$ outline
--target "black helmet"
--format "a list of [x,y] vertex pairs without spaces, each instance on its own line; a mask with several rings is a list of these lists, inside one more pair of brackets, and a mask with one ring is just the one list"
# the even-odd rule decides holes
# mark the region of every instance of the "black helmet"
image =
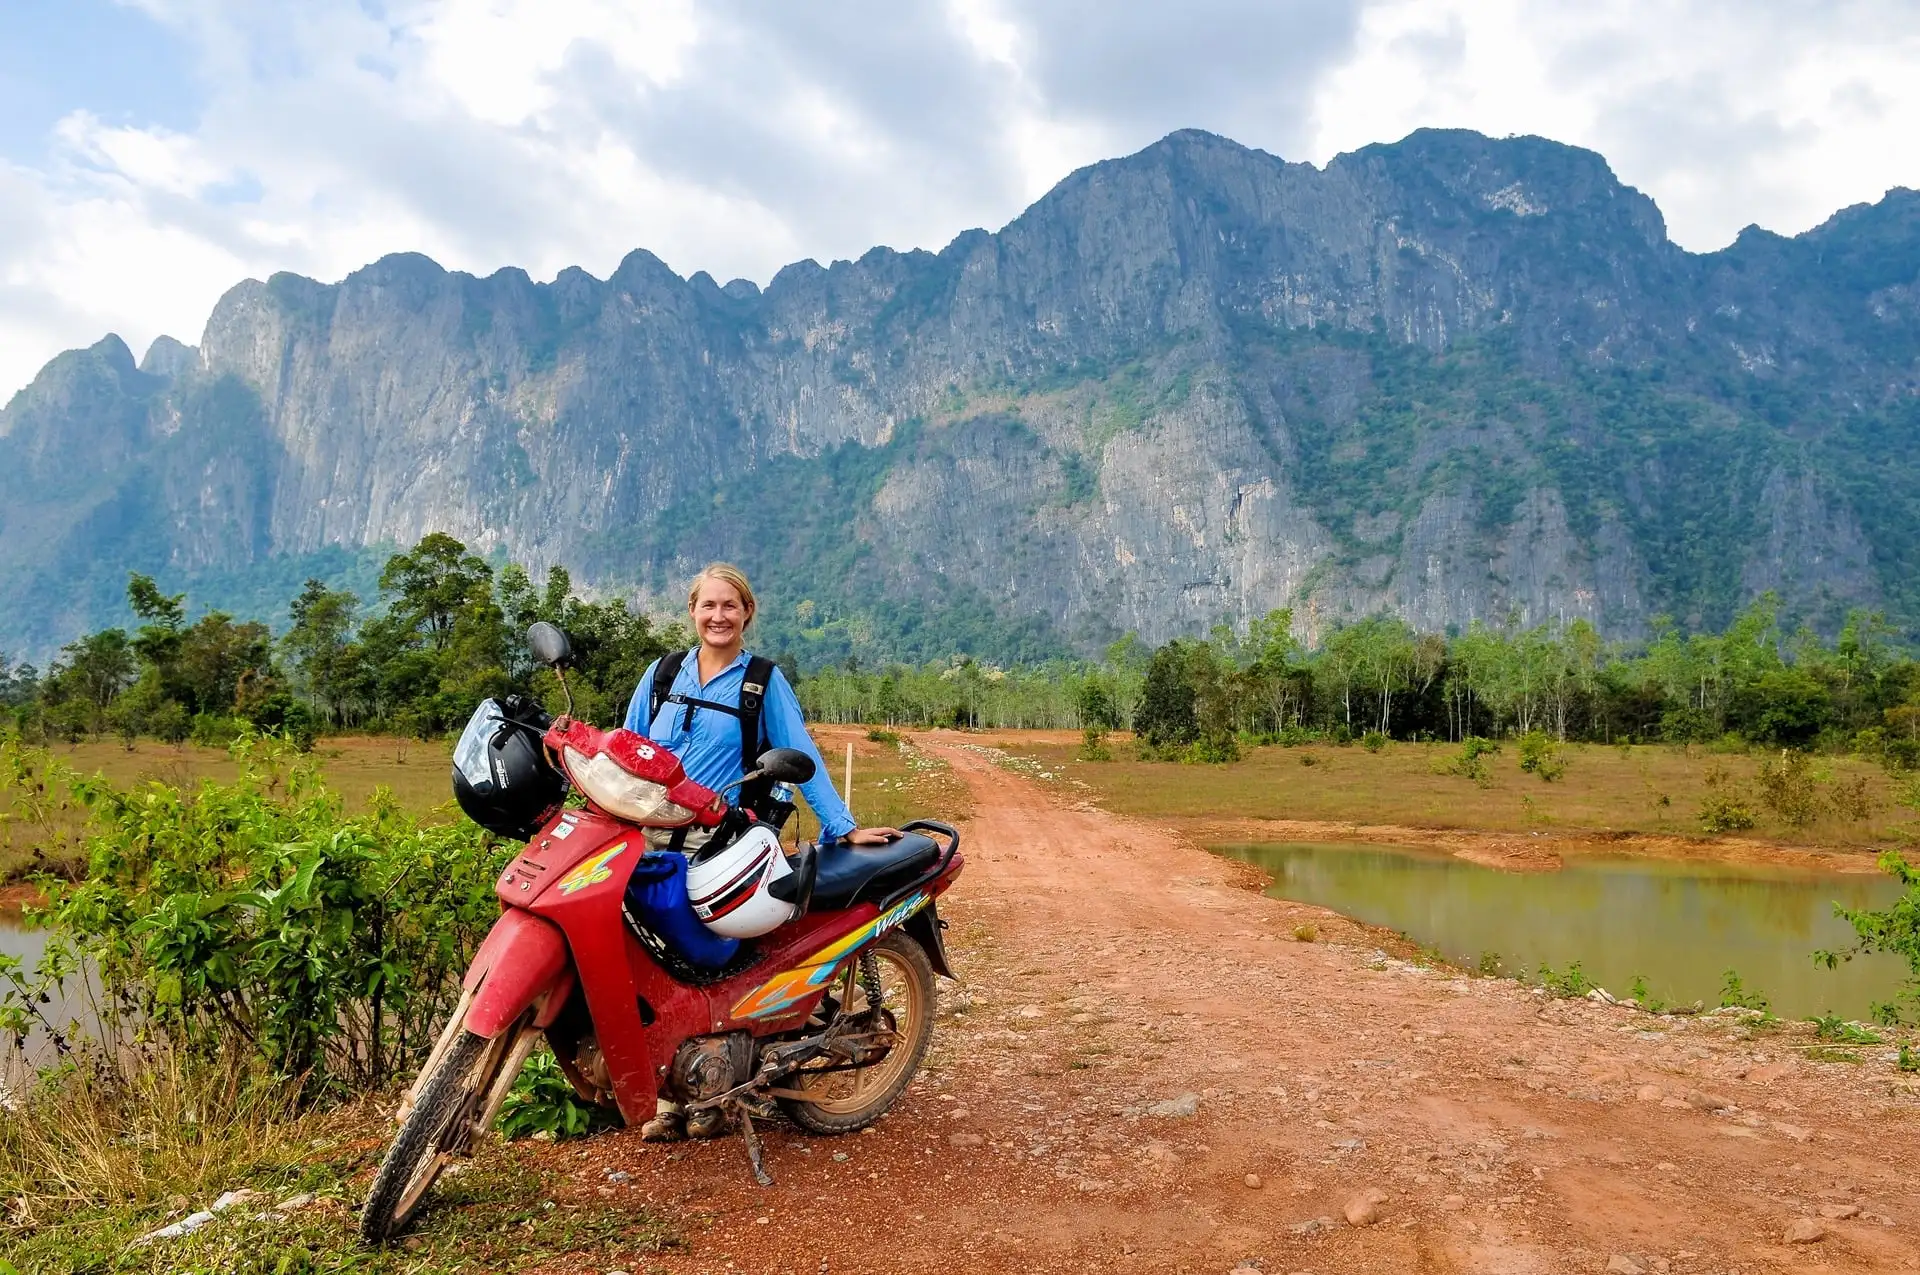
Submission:
[[537,704],[514,695],[503,704],[491,699],[483,701],[468,722],[454,753],[452,776],[454,794],[461,809],[475,822],[499,836],[525,841],[531,838],[560,808],[568,791],[565,777],[546,760],[541,737],[551,718]]

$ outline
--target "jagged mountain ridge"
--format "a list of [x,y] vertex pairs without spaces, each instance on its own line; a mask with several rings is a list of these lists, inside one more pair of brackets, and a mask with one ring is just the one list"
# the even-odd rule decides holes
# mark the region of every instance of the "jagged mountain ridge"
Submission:
[[542,286],[515,269],[480,279],[399,254],[328,286],[290,274],[239,284],[219,302],[196,349],[161,340],[138,367],[118,338],[60,356],[0,414],[0,583],[9,599],[0,648],[47,648],[110,609],[128,566],[239,595],[310,565],[366,580],[365,553],[437,529],[604,587],[669,599],[673,580],[710,556],[734,556],[768,580],[770,628],[817,652],[926,655],[956,644],[1003,656],[1094,645],[1130,628],[1153,640],[1289,605],[1309,636],[1344,617],[1390,609],[1426,628],[1584,616],[1614,635],[1639,634],[1658,611],[1705,626],[1767,587],[1816,624],[1855,604],[1920,615],[1908,569],[1920,528],[1893,478],[1909,468],[1920,360],[1920,196],[1900,190],[1791,240],[1752,229],[1722,253],[1690,255],[1668,241],[1658,209],[1592,153],[1545,141],[1428,130],[1312,168],[1192,131],[1073,174],[996,235],[969,230],[937,254],[874,249],[856,262],[788,265],[766,287],[679,276],[638,250],[605,282],[573,269]]

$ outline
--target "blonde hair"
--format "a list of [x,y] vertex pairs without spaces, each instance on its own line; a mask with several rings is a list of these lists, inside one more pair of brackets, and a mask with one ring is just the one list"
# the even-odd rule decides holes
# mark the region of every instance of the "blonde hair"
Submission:
[[742,635],[752,623],[757,606],[753,591],[744,573],[731,563],[715,562],[707,566],[692,578],[688,592],[688,604],[690,612],[697,601],[702,584],[710,580],[722,582],[733,588],[739,595],[746,612],[746,618],[742,625]]

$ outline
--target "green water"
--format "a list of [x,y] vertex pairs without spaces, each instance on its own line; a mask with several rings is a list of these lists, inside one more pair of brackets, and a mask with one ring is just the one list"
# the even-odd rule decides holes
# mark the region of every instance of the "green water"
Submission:
[[1905,966],[1892,957],[1861,958],[1830,972],[1813,964],[1814,949],[1849,947],[1852,929],[1833,916],[1833,903],[1884,908],[1898,889],[1885,875],[1814,875],[1762,869],[1617,858],[1569,858],[1561,872],[1509,873],[1435,853],[1365,844],[1268,843],[1215,846],[1216,851],[1259,866],[1275,878],[1270,895],[1324,906],[1349,917],[1396,930],[1471,968],[1484,953],[1497,953],[1505,973],[1535,972],[1542,962],[1560,968],[1577,959],[1590,979],[1623,997],[1636,975],[1645,975],[1652,994],[1671,1003],[1718,1002],[1724,971],[1735,968],[1748,989],[1763,992],[1781,1016],[1801,1018],[1828,1011],[1865,1019],[1874,1003],[1891,999]]

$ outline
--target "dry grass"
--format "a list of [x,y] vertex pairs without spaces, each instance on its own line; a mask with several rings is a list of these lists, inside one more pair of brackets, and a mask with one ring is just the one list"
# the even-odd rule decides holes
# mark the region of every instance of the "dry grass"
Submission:
[[[1075,760],[1078,741],[1053,732],[999,733],[982,737],[1086,785],[1102,806],[1119,813],[1176,821],[1247,819],[1303,820],[1505,832],[1557,829],[1691,835],[1701,832],[1697,817],[1709,772],[1717,767],[1747,786],[1766,754],[1725,754],[1672,746],[1567,745],[1565,777],[1550,784],[1520,770],[1514,745],[1487,759],[1488,787],[1443,771],[1460,750],[1457,745],[1393,743],[1380,753],[1328,745],[1255,748],[1234,764],[1210,765],[1131,761],[1132,747],[1123,737],[1114,740],[1114,762],[1091,763]],[[1756,834],[1789,845],[1870,847],[1892,843],[1913,814],[1893,804],[1893,786],[1880,768],[1854,758],[1819,758],[1813,764],[1843,782],[1863,778],[1874,811],[1862,820],[1827,812],[1804,827],[1792,828],[1756,804]]]
[[[352,1222],[369,1172],[393,1133],[374,1101],[333,1109],[295,1111],[286,1085],[259,1084],[234,1069],[157,1057],[125,1081],[104,1081],[66,1072],[50,1078],[13,1104],[0,1104],[0,1272],[122,1271],[142,1275],[282,1275],[348,1271],[374,1275],[446,1275],[470,1271],[642,1269],[641,1259],[677,1243],[666,1221],[633,1204],[601,1198],[540,1144],[504,1144],[490,1137],[440,1187],[404,1245],[378,1250],[361,1247]],[[190,1235],[141,1245],[138,1238],[242,1188],[257,1194]],[[298,1194],[310,1203],[285,1212],[267,1211]]]
[[[910,737],[903,736],[902,744],[867,739],[867,727],[814,727],[814,736],[830,768],[836,790],[842,789],[847,744],[854,744],[854,785],[852,795],[842,792],[861,826],[893,826],[917,818],[950,821],[966,817],[968,791],[943,762],[914,747]],[[805,808],[800,813],[802,836],[814,836],[819,824]]]
[[53,1223],[69,1210],[144,1205],[180,1195],[196,1198],[226,1190],[263,1169],[295,1164],[308,1154],[319,1120],[296,1118],[292,1087],[262,1079],[240,1064],[189,1063],[174,1051],[154,1048],[122,1067],[75,1066],[52,1072],[32,1085],[14,1084],[20,1096],[0,1111],[0,1196],[12,1202],[11,1224],[28,1231]]

